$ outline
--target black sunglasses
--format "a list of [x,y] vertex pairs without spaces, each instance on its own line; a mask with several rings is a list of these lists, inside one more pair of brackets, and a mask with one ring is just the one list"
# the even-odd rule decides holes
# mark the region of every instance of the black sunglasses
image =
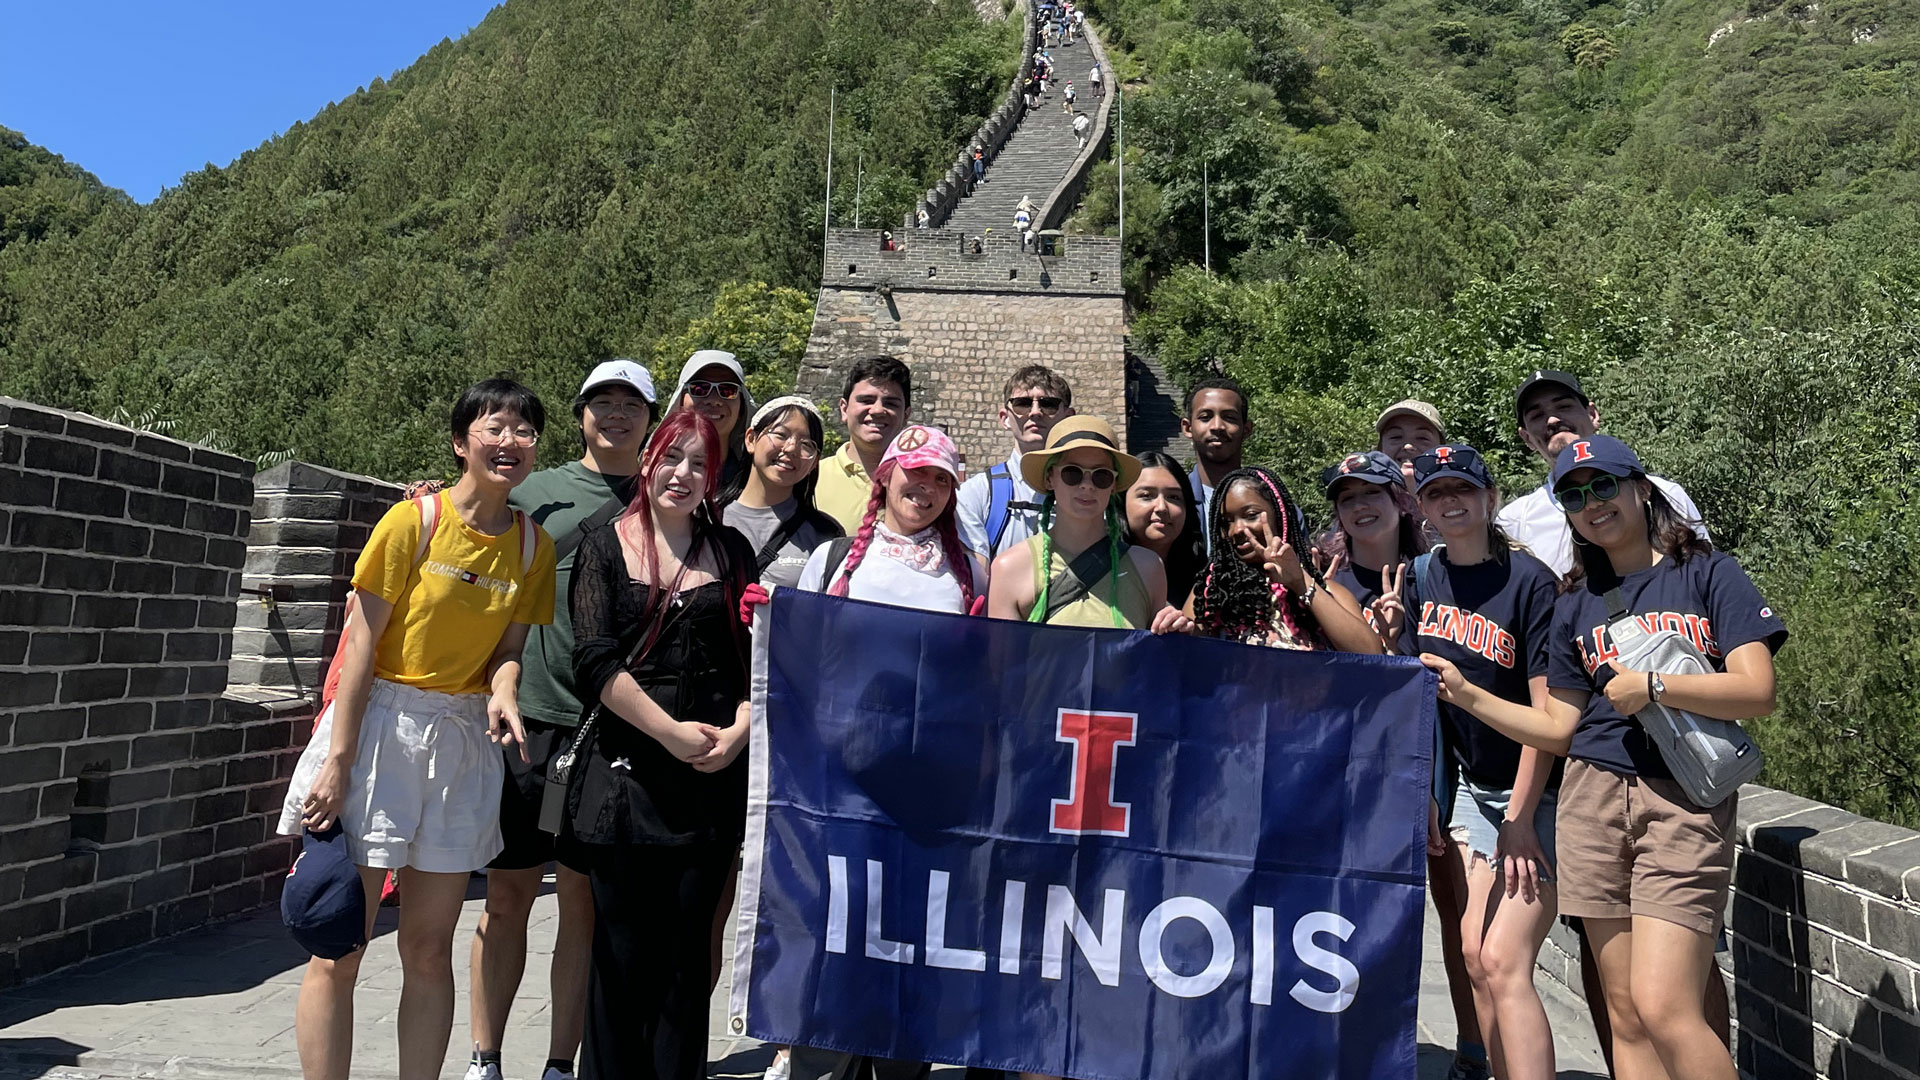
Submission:
[[1060,411],[1065,403],[1063,398],[1056,396],[1019,396],[1007,398],[1007,407],[1013,412],[1030,412],[1036,408],[1045,415],[1052,415]]
[[1117,479],[1117,472],[1110,468],[1100,468],[1088,470],[1076,465],[1068,464],[1059,466],[1057,473],[1059,480],[1064,486],[1071,487],[1079,486],[1083,481],[1090,480],[1095,488],[1105,490],[1112,488]]
[[686,384],[686,393],[695,398],[707,398],[716,395],[723,399],[730,400],[738,396],[743,388],[738,382],[695,380]]
[[1619,495],[1619,478],[1609,474],[1601,474],[1585,485],[1571,485],[1559,488],[1553,492],[1554,500],[1564,513],[1579,513],[1590,501],[1600,503],[1612,501]]

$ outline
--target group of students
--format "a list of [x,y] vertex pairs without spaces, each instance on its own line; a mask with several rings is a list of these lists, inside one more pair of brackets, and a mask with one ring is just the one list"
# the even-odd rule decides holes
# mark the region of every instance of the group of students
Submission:
[[[643,367],[621,359],[595,367],[573,403],[586,450],[580,461],[533,471],[545,408],[528,389],[498,378],[472,386],[454,407],[449,435],[461,477],[445,492],[392,508],[356,564],[339,690],[298,765],[279,828],[288,835],[340,825],[366,891],[367,931],[388,869],[401,876],[399,1077],[437,1077],[451,1033],[453,932],[470,871],[488,868],[486,909],[473,943],[471,1080],[499,1080],[501,1039],[525,963],[528,911],[552,860],[560,907],[546,1080],[592,1078],[704,1076],[708,1009],[744,826],[750,611],[785,586],[924,610],[1061,625],[1216,636],[1263,647],[1416,655],[1438,673],[1442,719],[1428,850],[1462,1036],[1455,1076],[1552,1077],[1553,1039],[1532,982],[1533,959],[1556,911],[1578,917],[1599,981],[1591,997],[1618,1077],[1732,1077],[1732,1064],[1712,1024],[1713,950],[1731,874],[1733,804],[1693,806],[1632,717],[1651,699],[1726,720],[1760,716],[1772,708],[1772,657],[1786,631],[1732,559],[1712,549],[1690,501],[1598,428],[1600,414],[1572,375],[1537,371],[1515,393],[1520,438],[1551,462],[1548,483],[1502,510],[1496,481],[1474,447],[1448,441],[1437,409],[1409,400],[1381,413],[1376,443],[1330,465],[1322,479],[1335,519],[1317,534],[1278,473],[1242,460],[1253,422],[1245,393],[1229,379],[1206,379],[1190,393],[1182,426],[1197,459],[1191,471],[1163,453],[1127,454],[1107,420],[1076,413],[1068,381],[1044,366],[1025,366],[1006,381],[996,415],[1011,444],[1007,459],[969,478],[947,433],[910,419],[912,371],[896,356],[862,356],[847,372],[837,406],[846,441],[823,459],[824,417],[801,396],[755,404],[733,355],[709,349],[690,356],[664,404]],[[359,953],[311,961],[300,994],[297,1039],[308,1078],[346,1077]],[[1622,669],[1606,641],[1606,591],[1618,587],[1638,616],[1674,616],[1697,633],[1713,673],[1662,677]],[[920,1077],[926,1065],[783,1050],[768,1076]],[[565,787],[546,782],[556,757],[576,762]]]

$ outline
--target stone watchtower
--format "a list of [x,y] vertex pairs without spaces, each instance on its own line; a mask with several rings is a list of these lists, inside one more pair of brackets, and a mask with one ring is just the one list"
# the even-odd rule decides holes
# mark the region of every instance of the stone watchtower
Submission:
[[1038,362],[1059,371],[1072,384],[1077,411],[1109,420],[1124,440],[1127,436],[1126,325],[1118,239],[1094,236],[1050,236],[1025,251],[1014,235],[985,235],[976,254],[973,239],[960,232],[936,229],[907,232],[902,251],[881,251],[879,230],[833,230],[828,239],[826,264],[812,334],[799,378],[799,392],[826,403],[838,400],[850,361],[863,354],[888,353],[901,357],[915,373],[913,418],[942,426],[953,436],[974,473],[1004,458],[1010,444],[995,420],[1003,381],[1017,368]]

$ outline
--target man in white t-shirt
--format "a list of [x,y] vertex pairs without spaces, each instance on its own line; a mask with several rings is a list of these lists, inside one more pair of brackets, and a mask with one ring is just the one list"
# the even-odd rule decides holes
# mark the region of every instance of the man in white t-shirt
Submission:
[[[1564,447],[1596,433],[1602,418],[1597,407],[1591,403],[1577,377],[1561,371],[1536,370],[1516,390],[1516,408],[1520,435],[1526,446],[1551,463]],[[1565,515],[1554,504],[1546,484],[1501,508],[1496,521],[1509,537],[1523,544],[1535,555],[1563,577],[1574,565],[1573,539]],[[1695,529],[1704,539],[1709,536],[1697,506],[1678,483],[1656,476],[1648,477],[1682,516],[1695,523]]]
[[[1021,475],[1022,453],[1041,448],[1055,423],[1074,413],[1069,382],[1052,369],[1037,364],[1020,368],[1006,382],[998,413],[1000,426],[1012,435],[1013,449],[1005,463],[969,477],[960,489],[956,510],[962,543],[989,565],[999,553],[1019,544],[1039,532],[1040,497]],[[984,596],[984,585],[975,591]]]

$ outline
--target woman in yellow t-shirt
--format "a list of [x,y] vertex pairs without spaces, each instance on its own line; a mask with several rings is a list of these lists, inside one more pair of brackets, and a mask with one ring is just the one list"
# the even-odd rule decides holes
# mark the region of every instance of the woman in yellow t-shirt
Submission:
[[[404,1080],[438,1077],[449,1042],[455,992],[450,963],[453,934],[471,872],[485,866],[502,849],[497,815],[505,765],[495,744],[523,742],[517,699],[521,650],[530,626],[552,621],[555,557],[550,537],[508,505],[508,492],[532,471],[545,408],[531,391],[509,380],[492,378],[465,390],[451,413],[451,446],[463,472],[452,489],[393,507],[376,526],[353,572],[356,607],[346,628],[341,684],[297,764],[278,829],[288,835],[341,827],[365,892],[368,936],[385,874],[397,870],[406,902],[398,936],[404,974],[397,1075]],[[337,960],[311,959],[302,984],[295,1026],[303,1070],[307,1076],[346,1076],[352,1047],[352,993],[364,949]]]

